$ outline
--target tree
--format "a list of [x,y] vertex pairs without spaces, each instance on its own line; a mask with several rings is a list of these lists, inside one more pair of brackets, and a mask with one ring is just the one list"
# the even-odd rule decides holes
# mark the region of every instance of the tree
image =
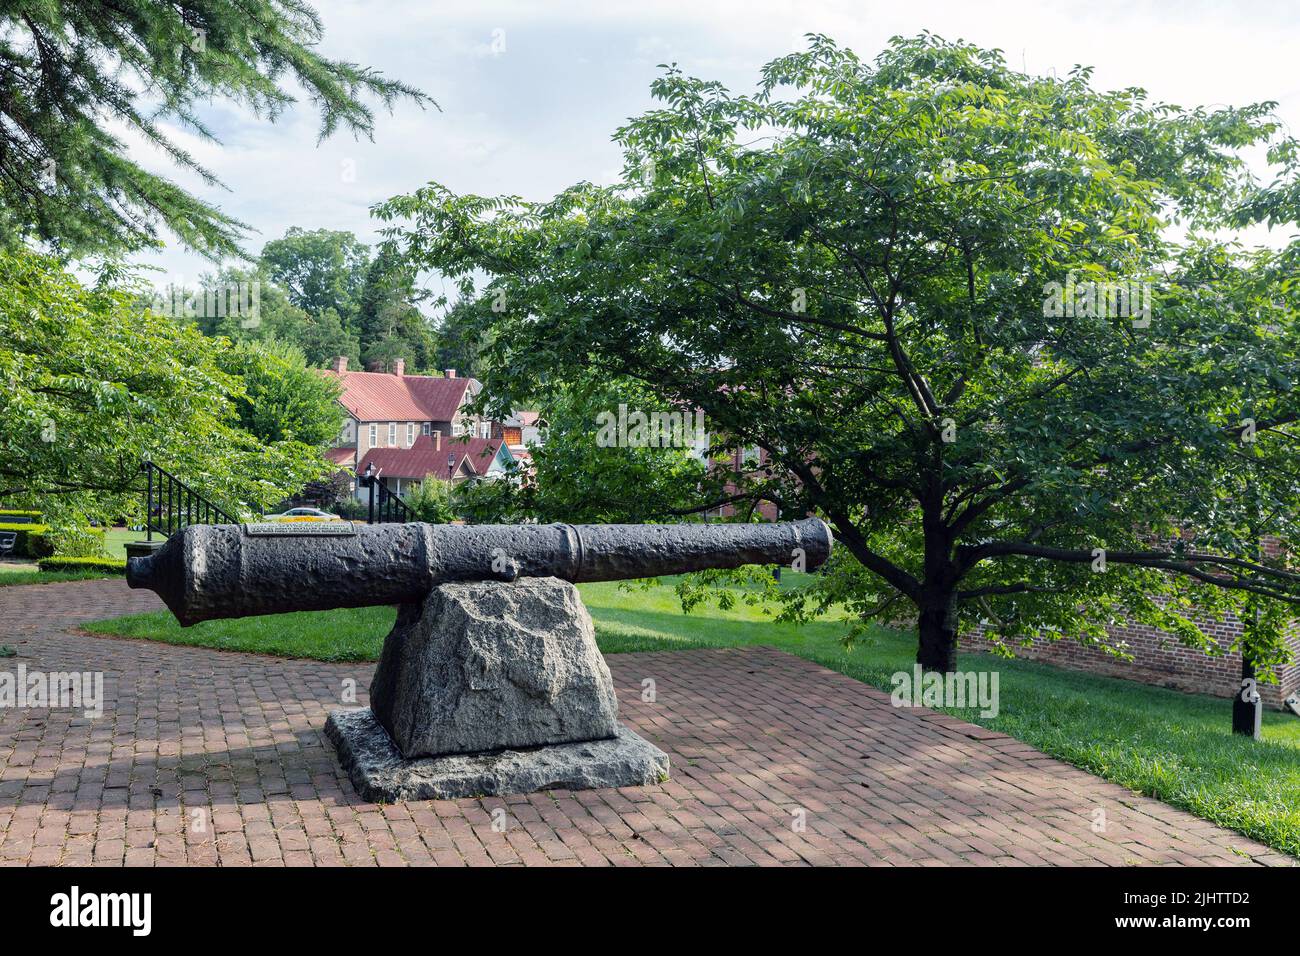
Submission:
[[160,148],[176,165],[214,185],[218,179],[168,133],[164,124],[170,121],[211,142],[216,138],[199,115],[200,104],[217,97],[232,100],[273,121],[295,98],[281,86],[284,76],[295,80],[319,111],[321,139],[340,128],[370,137],[375,117],[364,99],[372,96],[388,108],[401,97],[423,104],[430,101],[417,90],[360,65],[323,57],[317,50],[323,27],[313,8],[298,0],[254,0],[233,4],[218,0],[104,3],[93,0],[66,0],[58,3],[17,0],[0,10],[0,236],[40,239],[65,256],[128,251],[156,244],[158,224],[168,227],[185,245],[212,258],[241,254],[238,244],[247,231],[242,223],[132,160],[117,130],[125,129]]
[[445,524],[455,520],[457,516],[453,503],[453,489],[451,481],[444,481],[428,476],[410,493],[404,497],[405,504],[416,514],[416,520],[437,524]]
[[327,366],[335,357],[346,356],[356,363],[360,361],[360,345],[356,336],[346,330],[339,314],[334,309],[327,309],[323,313],[307,316],[298,343],[301,347],[308,362],[316,366]]
[[142,460],[151,460],[179,476],[199,492],[233,513],[256,513],[328,471],[318,447],[287,437],[261,439],[240,427],[235,406],[246,396],[244,380],[222,367],[227,344],[139,305],[140,290],[117,287],[110,273],[87,289],[51,258],[23,250],[0,250],[0,382],[0,502],[5,507],[36,507],[54,524],[66,523],[77,513],[105,520],[139,513]]
[[285,288],[292,303],[309,314],[319,317],[332,310],[349,333],[356,334],[360,299],[370,261],[370,249],[349,231],[312,230],[290,227],[283,238],[265,243],[259,262],[270,278]]
[[367,269],[359,301],[357,325],[363,361],[367,366],[374,364],[387,368],[397,359],[405,359],[412,369],[427,369],[432,355],[433,344],[429,325],[416,303],[422,296],[415,287],[416,272],[392,249],[382,247]]
[[226,370],[243,381],[243,391],[233,402],[240,427],[268,445],[291,440],[320,449],[337,441],[343,423],[343,411],[337,400],[341,391],[338,382],[308,368],[302,351],[293,345],[274,341],[242,343],[222,353],[221,363]]
[[[460,508],[475,522],[515,522],[523,520],[578,523],[636,522],[700,516],[699,501],[722,496],[731,473],[708,469],[703,453],[708,447],[688,440],[650,440],[648,436],[608,434],[593,440],[594,427],[616,421],[619,409],[672,411],[660,405],[652,391],[635,380],[609,380],[592,375],[529,397],[529,404],[542,408],[547,425],[547,441],[532,449],[529,469],[518,468],[504,480],[462,483]],[[500,419],[513,409],[504,398],[487,389],[479,394],[484,410]]]
[[[838,537],[838,563],[787,609],[796,615],[832,596],[865,615],[897,619],[909,603],[917,616],[919,664],[953,670],[957,633],[980,623],[998,641],[1065,635],[1107,646],[1104,625],[1126,616],[1167,629],[1192,646],[1214,647],[1194,618],[1298,603],[1300,576],[1280,557],[1258,556],[1249,518],[1256,513],[1286,551],[1296,545],[1300,355],[1290,251],[1248,250],[1214,237],[1219,230],[1267,218],[1294,223],[1297,149],[1263,105],[1189,110],[1150,102],[1142,91],[1097,92],[1083,67],[1059,79],[1010,71],[999,53],[928,36],[895,40],[871,63],[818,35],[806,50],[767,64],[756,95],[738,95],[670,68],[651,88],[661,105],[617,131],[626,158],[623,180],[606,188],[580,183],[547,202],[458,196],[435,183],[378,208],[413,264],[453,276],[464,295],[492,302],[489,386],[504,402],[537,389],[537,380],[602,375],[637,379],[663,401],[703,408],[711,430],[766,449],[778,471],[745,482],[748,495],[826,516]],[[1243,637],[1245,655],[1265,669],[1287,655],[1277,613]],[[1277,182],[1257,182],[1243,155],[1263,145]]]
[[455,369],[464,376],[480,378],[484,370],[481,358],[489,343],[484,327],[488,325],[484,317],[476,317],[470,314],[477,309],[490,307],[490,303],[478,303],[472,300],[463,300],[448,309],[435,333],[435,365],[441,369]]
[[346,332],[336,311],[330,308],[318,314],[310,314],[292,303],[286,291],[262,269],[225,268],[214,274],[204,275],[197,289],[170,285],[160,290],[153,290],[144,305],[179,321],[190,321],[206,335],[224,337],[233,342],[279,342],[299,347],[309,365],[323,366],[341,354],[359,362],[360,350],[356,337]]

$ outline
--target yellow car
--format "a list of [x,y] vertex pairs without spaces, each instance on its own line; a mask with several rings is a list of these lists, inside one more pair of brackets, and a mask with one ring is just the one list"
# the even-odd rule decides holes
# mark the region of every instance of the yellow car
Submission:
[[264,520],[268,522],[316,522],[339,521],[343,520],[339,516],[314,508],[301,507],[288,510],[284,513],[264,516]]

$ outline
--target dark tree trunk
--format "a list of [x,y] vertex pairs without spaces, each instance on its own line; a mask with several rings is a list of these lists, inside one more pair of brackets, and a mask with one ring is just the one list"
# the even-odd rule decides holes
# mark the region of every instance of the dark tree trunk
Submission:
[[956,668],[956,653],[958,633],[958,620],[956,594],[953,588],[931,591],[923,596],[919,612],[918,625],[919,637],[917,661],[925,671],[953,672]]

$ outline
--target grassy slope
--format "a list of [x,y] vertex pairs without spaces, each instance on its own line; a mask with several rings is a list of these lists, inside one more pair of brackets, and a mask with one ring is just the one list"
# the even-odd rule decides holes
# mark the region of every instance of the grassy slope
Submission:
[[[964,654],[960,666],[966,670],[996,670],[1000,676],[1000,715],[983,720],[972,709],[954,714],[1006,733],[1101,776],[1190,811],[1290,853],[1300,856],[1300,718],[1266,711],[1263,743],[1232,736],[1228,701],[1178,693],[1129,682],[1064,671],[1039,664]],[[629,592],[611,583],[582,585],[582,593],[596,623],[603,653],[756,644],[778,647],[888,691],[892,673],[911,670],[915,649],[913,635],[877,628],[870,641],[846,652],[838,642],[844,625],[833,617],[801,628],[773,623],[758,609],[741,605],[725,613],[713,607],[684,616],[670,585]],[[394,611],[384,608],[211,622],[184,631],[165,613],[136,615],[90,626],[95,631],[181,643],[336,660],[375,659]]]

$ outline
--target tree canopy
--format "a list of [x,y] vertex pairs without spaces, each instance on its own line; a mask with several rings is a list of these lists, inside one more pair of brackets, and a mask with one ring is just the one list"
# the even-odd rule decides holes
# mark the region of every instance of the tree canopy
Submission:
[[[316,444],[320,430],[258,434],[240,424],[240,407],[247,407],[249,384],[230,367],[230,344],[141,306],[138,293],[116,287],[110,276],[87,288],[50,258],[27,251],[0,250],[0,382],[0,500],[5,506],[35,507],[56,525],[82,515],[107,520],[138,514],[141,461],[153,460],[232,513],[259,513],[328,470]],[[277,368],[250,375],[251,387],[260,402],[276,392]]]
[[[1216,650],[1196,621],[1231,611],[1246,621],[1245,654],[1264,669],[1285,657],[1282,609],[1300,601],[1300,577],[1285,561],[1298,536],[1296,422],[1299,418],[1295,250],[1243,249],[1222,231],[1262,220],[1294,224],[1297,151],[1264,104],[1203,110],[1152,102],[1142,90],[1096,91],[1085,67],[1058,78],[1013,72],[998,52],[928,36],[895,39],[871,62],[819,35],[804,50],[767,64],[755,93],[743,96],[670,67],[651,87],[659,105],[616,132],[626,158],[621,180],[606,187],[581,182],[547,201],[457,195],[435,183],[377,208],[411,263],[455,278],[489,335],[489,386],[503,404],[536,394],[540,382],[595,375],[639,381],[659,402],[701,408],[716,439],[767,449],[774,467],[742,481],[744,494],[827,517],[839,540],[837,564],[789,603],[794,616],[842,599],[863,615],[897,619],[909,605],[919,622],[919,663],[952,670],[957,633],[980,624],[998,641],[1062,634],[1107,646],[1106,624],[1128,618],[1161,626],[1189,644]],[[1262,146],[1274,181],[1259,180],[1244,157]],[[1261,549],[1264,533],[1283,547]]]
[[260,258],[261,269],[275,293],[282,287],[290,303],[304,313],[297,327],[276,334],[283,340],[299,345],[312,363],[324,364],[337,355],[347,355],[366,365],[389,367],[396,358],[406,359],[409,369],[428,368],[433,360],[433,336],[429,324],[416,304],[420,298],[413,270],[393,252],[382,250],[372,258],[371,248],[346,231],[312,230],[291,227],[283,238],[266,243]]
[[326,377],[306,365],[305,355],[294,345],[272,341],[242,343],[223,352],[220,361],[225,369],[242,380],[243,390],[233,401],[240,427],[268,445],[291,440],[318,449],[337,441],[343,423],[343,411],[337,400],[341,391],[337,380]]
[[375,120],[369,97],[388,107],[400,98],[429,103],[423,93],[364,66],[325,57],[317,51],[323,25],[312,7],[300,0],[188,0],[184,3],[149,0],[40,2],[19,0],[0,5],[0,235],[40,239],[65,256],[131,251],[156,243],[159,224],[168,227],[186,246],[213,258],[239,254],[245,225],[130,158],[122,130],[161,149],[178,167],[198,174],[207,184],[217,184],[217,176],[177,143],[166,127],[171,122],[205,139],[216,140],[199,111],[203,102],[224,97],[272,120],[294,101],[282,82],[289,76],[301,86],[319,113],[321,138],[341,129],[369,137]]
[[370,249],[350,231],[308,230],[291,226],[282,238],[268,241],[261,252],[260,262],[267,275],[285,289],[292,304],[308,313],[318,315],[332,310],[350,324],[354,323],[371,258]]

